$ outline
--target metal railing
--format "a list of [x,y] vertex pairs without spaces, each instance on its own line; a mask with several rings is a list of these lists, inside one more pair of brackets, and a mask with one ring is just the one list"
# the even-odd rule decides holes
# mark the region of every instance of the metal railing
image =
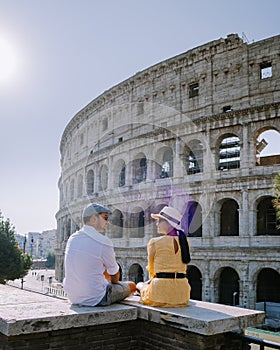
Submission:
[[241,334],[240,337],[242,338],[242,342],[244,345],[244,349],[246,349],[246,344],[254,344],[259,345],[259,350],[265,350],[266,348],[273,349],[280,349],[280,343],[277,343],[270,341],[258,338],[253,337],[248,335]]

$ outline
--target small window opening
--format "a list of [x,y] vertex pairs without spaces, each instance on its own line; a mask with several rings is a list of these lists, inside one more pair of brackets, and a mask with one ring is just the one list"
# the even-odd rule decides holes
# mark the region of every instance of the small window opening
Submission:
[[266,79],[272,77],[272,67],[271,63],[263,63],[261,64],[260,65],[261,79]]
[[189,97],[191,98],[199,95],[199,85],[198,83],[194,83],[194,84],[189,85]]
[[118,140],[119,143],[123,141],[123,137],[120,137]]
[[123,166],[120,172],[119,177],[119,187],[123,187],[125,184],[126,171],[126,167],[124,166]]
[[223,113],[231,112],[232,111],[232,107],[230,105],[226,105],[228,106],[224,106],[223,109],[222,107]]
[[103,131],[107,130],[108,126],[108,119],[106,118],[104,118],[102,122],[102,129]]

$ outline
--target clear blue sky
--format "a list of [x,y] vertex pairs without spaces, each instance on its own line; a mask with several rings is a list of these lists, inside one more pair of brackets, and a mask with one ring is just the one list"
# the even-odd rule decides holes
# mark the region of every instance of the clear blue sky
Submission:
[[0,0],[0,125],[1,135],[0,208],[5,218],[9,218],[15,226],[17,233],[24,234],[30,231],[40,231],[56,227],[55,214],[58,209],[58,189],[57,184],[60,174],[60,164],[59,145],[61,136],[66,125],[74,115],[92,100],[106,90],[136,73],[154,64],[205,43],[235,33],[240,35],[244,32],[249,41],[257,41],[280,34],[279,16],[280,8],[280,0],[237,0],[233,1],[221,0],[140,0]]

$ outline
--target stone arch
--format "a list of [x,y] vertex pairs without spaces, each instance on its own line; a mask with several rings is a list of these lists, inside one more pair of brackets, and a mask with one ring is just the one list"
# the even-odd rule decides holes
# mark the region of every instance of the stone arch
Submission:
[[271,268],[264,268],[259,271],[257,278],[257,285],[256,292],[257,290],[256,301],[259,302],[266,302],[264,301],[280,303],[280,273],[275,270]]
[[111,218],[111,225],[109,226],[113,226],[110,229],[110,237],[115,238],[122,238],[123,236],[124,218],[123,213],[119,210],[117,209],[113,211]]
[[114,171],[114,179],[113,179],[115,188],[116,187],[121,187],[125,186],[126,180],[126,165],[124,160],[122,159],[118,159],[117,163],[116,161],[113,167]]
[[238,204],[234,199],[230,198],[226,198],[222,200],[221,199],[220,204],[220,236],[238,236],[239,234],[239,206]]
[[157,151],[156,158],[157,162],[156,165],[156,178],[162,178],[173,177],[173,151],[171,147],[163,147]]
[[198,202],[194,201],[189,201],[187,205],[187,207],[183,215],[182,221],[181,225],[185,232],[191,237],[202,237],[202,210],[201,206]]
[[94,194],[94,171],[91,169],[90,168],[87,172],[86,177],[86,189],[87,195],[91,196],[92,195]]
[[254,145],[256,161],[256,166],[267,166],[276,164],[280,164],[280,153],[275,151],[280,148],[278,146],[280,142],[280,133],[278,129],[273,126],[268,125],[262,127],[256,131],[254,141]]
[[133,238],[143,238],[145,235],[145,213],[143,209],[144,208],[138,207],[136,209],[135,207],[131,213],[130,213],[128,226],[130,231],[130,237]]
[[280,235],[280,231],[277,227],[277,221],[275,208],[274,208],[272,203],[273,197],[271,196],[264,196],[259,198],[257,202],[257,232],[256,232],[258,236],[265,235]]
[[134,158],[132,162],[132,182],[133,184],[140,183],[146,181],[147,175],[147,159],[145,154],[141,152],[142,153],[138,153]]
[[201,272],[196,266],[192,265],[188,265],[187,268],[187,276],[189,283],[191,287],[191,296],[190,294],[191,299],[200,300],[202,300],[202,276]]
[[203,172],[203,145],[200,140],[194,139],[196,140],[191,140],[185,147],[185,148],[186,170],[188,175],[190,175],[198,173]]
[[239,305],[239,297],[240,289],[239,282],[240,278],[236,270],[230,267],[222,267],[216,272],[214,281],[215,287],[216,293],[217,291],[216,298],[219,303],[229,305]]
[[143,269],[140,264],[136,263],[135,263],[130,266],[128,274],[128,278],[131,282],[132,281],[136,283],[145,281],[144,280],[144,273]]
[[220,170],[224,171],[232,169],[235,169],[240,167],[240,143],[241,145],[240,139],[237,135],[228,133],[223,135],[218,139],[217,148],[217,169]]
[[173,150],[170,148],[169,148],[163,152],[162,167],[161,173],[165,175],[162,177],[173,177]]

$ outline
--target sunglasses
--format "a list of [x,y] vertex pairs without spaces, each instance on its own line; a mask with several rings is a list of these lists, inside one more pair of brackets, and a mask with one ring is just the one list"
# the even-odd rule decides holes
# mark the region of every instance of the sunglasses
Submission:
[[106,221],[110,220],[109,219],[109,216],[108,215],[104,215],[100,214],[98,215],[100,216]]

